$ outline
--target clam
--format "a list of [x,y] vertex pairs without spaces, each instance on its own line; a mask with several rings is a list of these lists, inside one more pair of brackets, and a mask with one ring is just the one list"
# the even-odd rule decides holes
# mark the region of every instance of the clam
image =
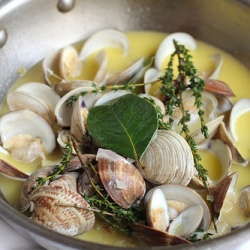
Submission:
[[213,180],[209,179],[210,185],[211,186],[215,186],[221,181],[229,175],[230,170],[232,163],[232,155],[230,149],[222,140],[216,139],[212,139],[205,143],[201,144],[196,148],[204,150],[210,153],[215,155],[219,160],[221,164],[221,168],[222,168],[220,177],[217,178],[219,179]]
[[93,85],[93,81],[85,80],[76,80],[72,81],[66,81],[68,82],[63,81],[59,83],[57,83],[54,87],[55,92],[61,97],[63,96],[74,89],[81,87],[91,87]]
[[131,92],[124,90],[116,90],[118,91],[113,92],[115,91],[110,91],[106,92],[95,102],[94,106],[97,106],[102,105],[106,103],[116,99],[127,94],[131,94]]
[[215,79],[208,79],[204,81],[205,85],[204,86],[204,90],[206,90],[215,94],[223,96],[227,96],[231,97],[235,96],[235,95],[231,89],[225,82]]
[[[200,128],[200,118],[198,113],[198,109],[195,105],[195,98],[193,95],[193,91],[191,90],[187,90],[182,93],[182,98],[185,111],[186,109],[190,114],[190,120],[188,123],[189,129],[192,133]],[[211,93],[207,91],[203,91],[202,94],[202,108],[204,111],[204,119],[206,123],[216,118],[217,116],[217,112],[218,102],[214,94]],[[173,129],[177,131],[180,129],[178,123],[182,116],[182,111],[178,108],[176,108],[173,113],[172,117],[174,120]]]
[[178,33],[173,33],[167,36],[161,43],[157,50],[155,57],[155,61],[154,66],[156,69],[161,70],[164,59],[172,53],[173,53],[175,49],[173,41],[174,40],[179,44],[181,44],[185,46],[185,47],[189,49],[194,50],[196,49],[196,42],[194,38],[190,35],[186,33],[180,32],[176,32]]
[[127,36],[123,33],[119,31],[113,30],[111,30],[107,29],[109,30],[104,30],[97,32],[90,37],[84,44],[80,52],[80,60],[84,60],[85,59],[89,56],[96,51],[110,47],[123,49],[125,55],[126,53],[127,55],[129,48],[129,42]]
[[168,228],[170,219],[169,216],[168,209],[168,205],[163,192],[159,189],[155,189],[152,194],[148,201],[146,210],[147,220],[148,225],[158,230],[164,231]]
[[[188,206],[199,205],[203,208],[203,213],[202,218],[198,226],[205,231],[207,231],[210,225],[211,221],[211,217],[209,209],[206,203],[199,194],[190,188],[181,185],[169,184],[164,184],[166,185],[161,185],[149,190],[146,194],[145,196],[144,203],[146,205],[155,189],[162,189],[160,190],[164,193],[166,201],[171,200],[173,200],[181,202],[188,204]],[[197,210],[202,210],[198,208]]]
[[240,209],[243,211],[245,216],[249,217],[250,213],[250,187],[249,185],[245,187],[240,191],[239,202]]
[[188,144],[184,138],[177,133],[172,131],[166,130],[158,130],[156,138],[152,140],[145,152],[142,156],[140,160],[144,167],[143,169],[140,164],[137,163],[136,165],[145,179],[152,183],[157,184],[175,183],[176,184],[187,185],[193,177],[194,169],[194,164],[192,152]]
[[85,86],[87,87],[81,87],[74,89],[73,90],[69,92],[60,99],[55,108],[55,113],[57,120],[58,124],[64,127],[69,127],[71,124],[71,120],[73,107],[71,106],[67,106],[66,102],[68,99],[78,95],[83,95],[82,106],[84,105],[88,109],[94,106],[94,104],[101,94],[99,93],[94,93],[92,92],[96,89],[93,87]]
[[200,205],[191,205],[183,211],[175,218],[174,218],[169,227],[168,232],[168,233],[172,235],[176,235],[183,238],[187,238],[193,234],[196,230],[198,228],[203,216],[203,207]]
[[248,163],[248,161],[242,157],[242,156],[234,144],[233,140],[230,135],[226,128],[225,124],[223,121],[219,126],[214,136],[214,138],[217,138],[223,141],[223,142],[227,144],[231,151],[232,157],[232,158],[234,161],[234,162],[243,166],[246,166]]
[[124,82],[127,81],[133,77],[137,73],[141,70],[143,66],[144,58],[141,58],[139,59],[129,67],[125,70],[124,71],[115,73],[110,75],[107,81],[107,84],[113,84],[111,83],[120,84]]
[[250,99],[248,98],[243,98],[236,102],[231,111],[230,117],[229,120],[229,129],[232,136],[235,141],[237,141],[238,138],[236,132],[235,127],[235,123],[238,118],[239,117],[244,113],[250,110]]
[[112,199],[120,206],[126,209],[134,204],[138,204],[145,194],[146,188],[145,182],[142,176],[135,166],[128,162],[126,159],[112,151],[103,149],[100,148],[97,153],[96,158],[98,162],[98,172],[102,183],[107,192]]
[[60,59],[61,52],[58,50],[54,50],[47,53],[43,61],[42,62],[42,66],[44,79],[46,84],[52,87],[54,84],[54,78],[53,80],[51,76],[53,76],[58,82],[58,77],[60,81],[65,80],[54,74],[53,70],[58,70],[59,63]]
[[14,166],[5,161],[6,160],[0,159],[0,173],[9,178],[21,181],[25,181],[28,177],[29,175],[19,170]]
[[212,56],[212,60],[214,61],[215,65],[215,70],[206,78],[211,79],[217,79],[219,76],[221,69],[221,68],[223,64],[223,59],[222,55],[218,54],[216,54]]
[[161,231],[145,225],[137,223],[132,223],[132,227],[135,233],[146,245],[151,246],[166,246],[182,244],[191,244],[191,242],[183,238],[179,237],[175,235],[172,235],[166,232]]
[[89,206],[87,202],[83,198],[83,197],[76,192],[70,189],[64,187],[58,186],[43,186],[33,191],[29,196],[29,200],[31,204],[32,220],[59,233],[72,236],[76,235],[81,234],[89,230],[93,227],[95,221],[95,217],[93,211],[89,210]]
[[[216,133],[218,129],[219,128],[221,123],[223,122],[224,116],[220,116],[210,121],[205,124],[207,126],[208,130],[208,139],[212,138]],[[197,130],[191,134],[191,136],[194,140],[197,146],[207,140],[206,139],[202,133],[200,129]]]
[[[35,172],[31,174],[25,182],[22,188],[19,199],[18,204],[18,210],[22,213],[29,208],[30,204],[29,203],[29,195],[33,190],[34,188],[38,186],[38,177],[43,178],[45,178],[51,174],[52,174],[55,167],[56,166],[51,165],[43,168],[41,168]],[[49,184],[48,180],[44,185],[48,185]]]
[[[14,111],[7,113],[0,118],[0,134],[1,142],[4,148],[11,152],[14,159],[27,163],[32,161],[39,157],[44,158],[46,153],[51,154],[55,148],[56,144],[55,141],[55,137],[53,131],[47,122],[41,117],[35,113],[27,110],[21,110],[17,111]],[[18,126],[15,125],[18,124]]]
[[213,193],[214,200],[213,201],[213,208],[215,213],[219,215],[222,208],[227,199],[226,198],[226,197],[230,197],[230,193],[234,196],[234,188],[238,177],[238,173],[236,172],[233,173],[226,177],[216,185],[215,189]]
[[93,80],[96,83],[100,85],[105,85],[108,79],[108,61],[107,54],[105,50],[101,50],[97,55],[95,58],[95,61],[98,63],[99,67],[97,72]]
[[71,124],[70,131],[72,135],[77,139],[75,140],[81,141],[83,136],[86,132],[86,127],[85,129],[87,117],[89,112],[87,107],[85,106],[84,97],[80,96],[75,103],[73,109],[71,119]]
[[79,75],[81,72],[82,65],[80,60],[78,54],[77,50],[72,46],[67,46],[63,48],[60,55],[59,65],[59,69],[61,77],[66,80],[70,78],[73,78]]
[[52,128],[56,120],[55,118],[54,111],[56,104],[60,99],[59,95],[50,87],[44,84],[35,82],[24,84],[24,85],[18,88],[14,91],[8,94],[7,99],[7,103],[11,111],[18,110],[22,110],[26,109],[31,111],[39,115],[45,119]]
[[141,94],[143,93],[139,94],[138,96],[143,98],[152,99],[156,106],[158,106],[160,108],[162,115],[165,115],[166,111],[165,105],[164,104],[161,100],[154,96],[152,96],[148,94]]

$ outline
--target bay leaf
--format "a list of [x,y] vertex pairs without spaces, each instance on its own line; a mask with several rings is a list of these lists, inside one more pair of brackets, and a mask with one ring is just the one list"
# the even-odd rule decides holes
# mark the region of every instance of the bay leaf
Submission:
[[134,94],[128,94],[121,97],[112,103],[108,103],[105,105],[96,106],[90,110],[87,120],[87,126],[90,136],[102,147],[114,151],[122,156],[137,160],[142,156],[152,139],[158,127],[158,122],[157,113],[153,105],[146,100],[137,96]]

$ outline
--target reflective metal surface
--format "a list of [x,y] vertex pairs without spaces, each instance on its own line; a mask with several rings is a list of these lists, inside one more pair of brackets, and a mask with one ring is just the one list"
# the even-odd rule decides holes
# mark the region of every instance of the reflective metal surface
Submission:
[[[122,30],[151,30],[171,32],[181,31],[189,33],[196,38],[216,46],[230,53],[240,60],[250,68],[250,51],[249,47],[250,35],[250,14],[249,1],[245,0],[238,1],[234,0],[135,0],[74,0],[73,7],[64,12],[58,10],[59,0],[0,0],[0,32],[5,33],[6,39],[1,38],[0,55],[0,101],[2,101],[8,90],[19,76],[17,70],[20,66],[28,69],[41,60],[49,50],[62,47],[85,38],[96,31],[105,28],[112,28]],[[34,223],[0,200],[0,216],[17,230],[47,249],[120,249],[114,247],[98,245],[81,241],[54,233]],[[224,237],[206,242],[199,243],[189,246],[175,246],[170,249],[244,249],[249,243],[250,226],[246,226]],[[166,246],[152,249],[168,249]]]

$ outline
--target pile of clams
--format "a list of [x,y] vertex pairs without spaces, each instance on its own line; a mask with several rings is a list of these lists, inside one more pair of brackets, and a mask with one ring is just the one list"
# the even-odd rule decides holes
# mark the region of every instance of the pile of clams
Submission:
[[[230,173],[232,161],[244,166],[248,163],[241,155],[233,143],[237,139],[235,131],[235,122],[239,115],[250,109],[250,99],[243,99],[233,105],[229,98],[234,95],[228,85],[217,79],[224,60],[220,54],[212,57],[215,67],[214,71],[209,73],[203,72],[200,76],[205,82],[202,100],[209,136],[206,140],[200,131],[198,111],[194,104],[194,98],[191,90],[186,90],[182,95],[184,107],[191,115],[189,127],[198,149],[204,149],[216,154],[222,165],[222,175],[216,180],[208,179],[206,187],[196,171],[193,153],[187,141],[178,133],[180,129],[178,123],[181,117],[181,112],[178,108],[174,109],[172,130],[158,130],[139,161],[124,158],[115,152],[100,147],[91,141],[86,123],[91,108],[132,93],[126,90],[108,91],[94,93],[95,87],[110,86],[128,81],[135,76],[139,77],[143,73],[143,83],[156,81],[162,74],[162,61],[174,51],[173,38],[191,50],[196,50],[196,41],[187,33],[174,33],[167,36],[160,45],[155,55],[154,65],[145,69],[144,58],[140,58],[126,70],[112,74],[108,72],[108,59],[105,48],[112,47],[121,49],[125,56],[129,50],[129,41],[125,34],[114,30],[103,30],[90,37],[84,44],[79,53],[73,46],[68,46],[59,51],[53,51],[48,53],[42,63],[44,83],[32,82],[25,84],[7,95],[7,103],[10,111],[0,118],[0,130],[1,152],[12,157],[17,161],[28,163],[38,159],[42,161],[58,147],[64,152],[70,137],[77,146],[73,148],[71,156],[65,169],[52,179],[48,178],[57,170],[60,164],[45,166],[30,174],[24,173],[4,160],[0,160],[0,172],[8,177],[24,181],[17,208],[22,213],[29,208],[31,219],[42,225],[65,235],[79,235],[91,229],[94,225],[96,208],[91,206],[85,199],[86,195],[90,197],[97,195],[94,186],[105,190],[110,200],[124,209],[139,205],[146,214],[144,221],[131,223],[131,229],[148,245],[158,245],[191,244],[190,237],[200,230],[199,237],[201,241],[207,232],[216,235],[230,232],[231,227],[221,220],[220,213],[224,202],[234,191],[234,186],[237,179],[237,173]],[[165,112],[165,99],[159,89],[152,89],[150,84],[145,84],[144,93],[138,95],[142,98],[152,98],[160,109],[165,121],[169,119]],[[98,68],[92,80],[81,79],[80,74],[87,58],[94,53]],[[240,205],[249,214],[249,193],[244,188],[240,197]],[[78,97],[71,106],[67,105],[67,100],[84,92],[88,93]],[[82,167],[90,163],[93,169]],[[225,225],[221,233],[219,224]],[[224,116],[229,116],[228,122],[224,121]]]

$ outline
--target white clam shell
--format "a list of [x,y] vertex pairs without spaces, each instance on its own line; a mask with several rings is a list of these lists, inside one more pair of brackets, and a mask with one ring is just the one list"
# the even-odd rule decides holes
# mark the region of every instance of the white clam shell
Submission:
[[123,33],[119,31],[113,30],[108,30],[103,30],[96,33],[91,36],[84,44],[80,53],[80,59],[83,60],[87,58],[89,56],[96,51],[106,48],[111,47],[123,49],[125,55],[126,53],[127,55],[129,48],[129,42],[127,36]]
[[235,141],[239,140],[238,139],[235,128],[235,125],[236,121],[241,115],[250,110],[250,99],[248,98],[243,98],[236,102],[231,111],[229,122],[229,129],[232,136]]
[[106,84],[108,77],[108,61],[107,54],[105,50],[101,50],[97,55],[95,59],[99,66],[98,70],[93,81],[98,84],[101,85]]
[[[26,110],[21,110],[17,111],[13,111],[6,114],[1,117],[0,122],[0,131],[1,141],[3,144],[8,143],[15,138],[19,139],[19,140],[23,137],[27,138],[28,137],[36,139],[37,143],[36,147],[40,146],[42,151],[46,153],[52,153],[56,145],[55,141],[55,137],[53,131],[47,122],[41,117],[33,112]],[[38,150],[38,156],[40,156],[40,150]],[[27,155],[32,152],[26,152]],[[28,147],[27,150],[31,150]]]
[[161,189],[163,192],[165,196],[166,200],[174,200],[186,203],[190,205],[201,205],[204,213],[200,225],[198,226],[206,231],[209,227],[211,222],[211,217],[209,209],[206,203],[197,192],[196,192],[190,188],[181,185],[169,184],[164,184],[166,185],[161,185],[154,188],[148,191],[149,192],[145,195],[144,204],[148,204],[147,203],[152,194],[155,189]]
[[187,238],[193,234],[195,232],[199,225],[202,219],[203,215],[203,207],[200,205],[194,205],[190,206],[179,214],[171,223],[168,230],[168,233],[179,236],[183,238]]
[[144,177],[146,179],[150,182],[156,184],[161,184],[172,183],[184,185],[187,185],[193,177],[194,169],[193,155],[189,146],[185,139],[177,133],[169,130],[158,130],[156,138],[152,140],[150,144],[143,155],[140,160],[144,166],[144,170],[138,163],[137,166]]
[[148,225],[158,230],[160,230],[164,231],[168,228],[169,224],[169,220],[170,220],[168,212],[168,206],[164,193],[160,190],[162,189],[155,189],[152,194],[148,201],[146,211],[147,221]]
[[65,127],[69,127],[71,124],[71,118],[72,114],[73,106],[69,107],[66,105],[66,101],[73,96],[81,93],[82,92],[89,92],[83,98],[85,106],[89,109],[94,106],[94,104],[101,94],[99,93],[95,94],[90,92],[96,89],[92,88],[94,87],[89,87],[85,86],[87,87],[81,87],[74,89],[63,96],[57,104],[55,108],[55,113],[57,120],[58,124]]
[[221,54],[216,54],[212,56],[212,60],[214,60],[215,64],[215,69],[212,73],[208,78],[211,79],[218,79],[221,69],[221,68],[223,64],[223,58]]
[[173,33],[167,36],[162,42],[158,48],[155,56],[155,60],[154,67],[159,70],[161,70],[162,64],[165,58],[175,51],[173,40],[176,40],[178,44],[184,45],[187,49],[195,50],[196,48],[196,42],[194,38],[190,35],[186,33],[180,32],[176,32],[178,33]]
[[61,77],[65,79],[65,80],[69,78],[70,77],[75,77],[79,75],[81,71],[82,67],[81,61],[80,61],[77,50],[72,46],[67,46],[63,48],[60,55],[59,65],[59,69]]
[[58,50],[53,50],[49,52],[48,52],[45,57],[43,61],[42,62],[42,66],[44,79],[46,84],[50,86],[53,86],[53,84],[50,77],[53,72],[53,71],[57,65],[59,65],[60,58],[61,52]]
[[217,179],[216,180],[212,180],[213,186],[214,186],[222,180],[229,175],[229,173],[232,163],[232,156],[231,151],[227,144],[226,144],[221,140],[217,139],[213,140],[215,139],[211,140],[210,140],[207,142],[197,146],[198,149],[202,149],[216,155],[219,160],[221,164],[222,170],[221,176]]
[[114,100],[127,94],[131,94],[131,92],[124,90],[119,90],[117,91],[110,91],[105,93],[95,102],[94,106],[97,106],[102,105],[113,100]]
[[144,58],[141,58],[139,59],[129,67],[125,70],[121,72],[116,73],[109,76],[107,83],[108,84],[113,84],[111,83],[120,84],[126,81],[131,78],[142,69],[144,60]]
[[55,121],[54,109],[57,103],[60,99],[59,95],[49,86],[41,83],[36,82],[32,82],[23,85],[7,95],[7,103],[11,111],[18,110],[22,110],[26,109],[38,114],[42,117],[49,123],[51,127],[54,125]]
[[24,91],[29,93],[35,96],[40,98],[47,103],[52,107],[55,108],[56,105],[60,98],[60,96],[50,87],[42,83],[36,82],[31,82],[26,84],[25,84],[16,89],[16,91]]

